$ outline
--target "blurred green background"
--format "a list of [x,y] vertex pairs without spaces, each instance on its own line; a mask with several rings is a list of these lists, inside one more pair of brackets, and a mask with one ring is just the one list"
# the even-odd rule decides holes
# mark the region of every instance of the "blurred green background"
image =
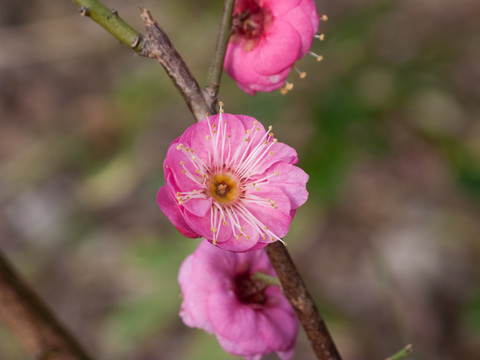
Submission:
[[[309,75],[301,81],[292,71],[294,90],[284,97],[278,92],[249,96],[240,91],[229,77],[223,77],[220,95],[227,112],[247,114],[274,126],[275,136],[299,150],[300,166],[310,174],[308,203],[299,209],[286,239],[290,251],[327,322],[345,360],[384,359],[408,343],[414,343],[415,359],[480,359],[480,13],[479,0],[414,0],[392,1],[370,0],[317,0],[318,10],[329,15],[329,22],[320,25],[326,36],[325,42],[314,41],[312,49],[326,58],[319,64],[309,55],[296,65]],[[236,359],[222,351],[214,337],[183,325],[178,316],[181,294],[175,277],[182,260],[197,247],[198,240],[183,239],[158,209],[154,196],[163,182],[162,164],[167,147],[193,120],[179,95],[159,64],[135,55],[90,20],[81,17],[72,1],[0,1],[0,248],[96,359],[111,360],[195,360]],[[105,2],[141,31],[138,6],[150,9],[203,85],[215,43],[222,3],[218,0],[149,1],[111,0]],[[21,360],[28,356],[0,321],[0,360]],[[294,360],[314,359],[305,336],[301,331]]]

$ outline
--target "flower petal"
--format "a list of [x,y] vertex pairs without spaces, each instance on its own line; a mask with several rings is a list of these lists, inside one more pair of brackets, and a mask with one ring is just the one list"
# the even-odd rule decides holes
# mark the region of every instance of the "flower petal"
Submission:
[[185,236],[191,238],[196,238],[200,236],[198,233],[194,232],[190,226],[186,222],[184,218],[179,209],[177,201],[172,196],[168,190],[166,186],[162,186],[159,190],[157,194],[157,201],[160,207],[163,212],[177,229],[181,233]]

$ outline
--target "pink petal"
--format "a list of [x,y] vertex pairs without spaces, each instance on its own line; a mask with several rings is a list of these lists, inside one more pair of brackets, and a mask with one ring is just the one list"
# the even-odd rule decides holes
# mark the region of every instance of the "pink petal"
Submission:
[[301,49],[299,57],[303,57],[309,50],[311,46],[314,34],[316,33],[317,28],[314,28],[308,16],[301,7],[297,7],[282,16],[282,20],[288,22],[292,27],[296,29],[301,39]]
[[255,353],[266,348],[265,344],[262,339],[258,339],[257,330],[258,313],[253,309],[247,305],[240,302],[237,298],[233,290],[224,289],[225,291],[218,291],[212,292],[207,305],[208,318],[216,334],[228,340],[236,341],[238,343],[246,343],[255,348],[246,353]]
[[163,212],[177,229],[181,233],[185,236],[191,238],[195,238],[200,236],[198,233],[194,232],[190,226],[185,222],[184,218],[180,212],[177,201],[172,197],[166,186],[162,186],[159,190],[157,194],[157,201],[160,207]]
[[300,0],[260,0],[259,3],[262,7],[268,7],[272,13],[273,17],[278,17],[289,11],[300,3]]
[[262,185],[259,191],[253,189],[246,192],[246,198],[250,194],[266,199],[267,197],[273,201],[276,201],[275,208],[269,205],[265,202],[266,205],[262,205],[252,202],[245,202],[247,208],[255,218],[259,220],[264,225],[274,234],[280,238],[286,235],[288,232],[291,220],[290,213],[290,199],[279,189],[272,186]]
[[309,176],[301,169],[293,165],[286,163],[277,163],[270,168],[266,173],[274,173],[278,172],[279,175],[270,178],[270,183],[274,186],[281,188],[284,193],[288,196],[291,202],[291,208],[295,209],[304,204],[308,197],[308,193],[306,189],[306,184],[309,178]]
[[201,328],[211,333],[213,330],[206,315],[206,309],[208,293],[205,289],[202,289],[195,285],[199,283],[192,282],[192,272],[193,254],[185,259],[180,268],[178,280],[181,286],[183,295],[183,300],[180,313],[181,318],[187,326]]
[[298,323],[295,315],[291,307],[289,311],[287,311],[277,306],[275,306],[264,310],[258,320],[258,328],[266,344],[272,349],[283,351],[291,350],[295,344],[298,331]]
[[301,48],[301,39],[297,31],[287,22],[280,19],[275,19],[270,29],[265,33],[257,47],[251,51],[245,53],[239,61],[243,61],[246,66],[254,68],[257,73],[261,75],[275,75],[293,66],[294,62],[298,59]]

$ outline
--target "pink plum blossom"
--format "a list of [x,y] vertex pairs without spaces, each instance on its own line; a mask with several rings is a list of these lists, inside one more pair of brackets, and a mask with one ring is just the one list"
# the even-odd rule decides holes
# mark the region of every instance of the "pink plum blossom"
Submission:
[[292,308],[283,296],[279,287],[266,285],[263,281],[251,278],[257,272],[277,276],[264,251],[254,251],[246,253],[236,253],[224,251],[213,246],[204,240],[194,253],[187,257],[180,268],[179,277],[183,298],[180,315],[186,325],[203,329],[210,333],[215,333],[220,344],[227,352],[244,357],[249,360],[260,360],[263,354],[267,354],[275,351],[282,360],[289,360],[292,356],[298,330],[298,321]]
[[318,27],[319,17],[313,0],[236,0],[233,15],[234,32],[228,45],[224,65],[226,71],[237,83],[240,88],[246,92],[253,95],[257,91],[269,92],[282,87],[294,63],[305,55],[309,50]]
[[304,171],[294,165],[298,160],[296,150],[275,140],[270,126],[267,131],[256,119],[248,116],[222,113],[208,117],[191,126],[169,146],[164,164],[164,170],[166,185],[159,189],[157,200],[161,209],[179,231],[187,237],[202,237],[224,249],[237,252],[260,249],[274,241],[279,240],[287,234],[296,209],[307,200],[308,194],[306,187],[308,176]]

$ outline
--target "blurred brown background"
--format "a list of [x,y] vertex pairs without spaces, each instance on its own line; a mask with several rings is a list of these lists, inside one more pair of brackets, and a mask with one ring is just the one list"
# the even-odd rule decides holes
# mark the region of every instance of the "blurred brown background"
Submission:
[[[310,175],[310,200],[298,211],[287,239],[289,249],[324,315],[345,360],[384,359],[408,343],[414,343],[416,359],[480,359],[480,9],[479,0],[402,0],[317,0],[318,10],[328,14],[330,20],[321,26],[327,36],[324,42],[315,41],[312,49],[326,58],[321,64],[308,56],[297,65],[309,74],[304,81],[290,74],[296,88],[285,97],[276,92],[252,97],[243,93],[225,75],[220,94],[228,112],[248,114],[275,128],[275,136],[299,150],[300,164]],[[196,248],[198,241],[182,238],[158,209],[154,195],[163,182],[162,163],[168,145],[194,120],[159,64],[137,56],[87,18],[80,17],[72,1],[0,0],[0,248],[95,357],[106,360],[235,359],[221,350],[214,337],[183,325],[177,315],[180,303],[176,274],[183,259]],[[219,0],[146,1],[108,0],[107,5],[118,10],[138,31],[142,29],[138,7],[148,7],[158,20],[203,85],[214,46],[222,4]],[[0,360],[24,360],[28,356],[0,322]],[[300,333],[295,360],[314,359],[304,334]]]

